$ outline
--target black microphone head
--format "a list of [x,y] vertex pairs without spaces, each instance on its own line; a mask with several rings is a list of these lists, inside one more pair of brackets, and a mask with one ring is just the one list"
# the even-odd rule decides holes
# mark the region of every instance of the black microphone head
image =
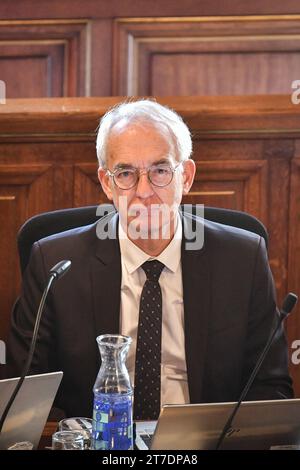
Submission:
[[287,315],[290,313],[297,302],[298,298],[294,293],[288,293],[284,300],[282,308],[282,313],[286,315]]
[[71,261],[69,260],[62,260],[50,269],[50,274],[55,276],[55,279],[57,279],[63,276],[69,269],[71,265]]

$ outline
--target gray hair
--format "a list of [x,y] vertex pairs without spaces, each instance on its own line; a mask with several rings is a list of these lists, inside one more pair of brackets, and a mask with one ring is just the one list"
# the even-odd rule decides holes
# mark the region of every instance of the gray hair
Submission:
[[100,167],[105,167],[107,159],[107,144],[110,133],[114,125],[123,119],[128,124],[136,122],[146,122],[160,128],[164,131],[167,127],[175,143],[179,161],[187,160],[191,156],[192,150],[192,143],[190,131],[180,116],[174,111],[169,108],[149,99],[145,99],[137,101],[120,103],[108,111],[102,118],[99,125],[96,143],[97,155]]

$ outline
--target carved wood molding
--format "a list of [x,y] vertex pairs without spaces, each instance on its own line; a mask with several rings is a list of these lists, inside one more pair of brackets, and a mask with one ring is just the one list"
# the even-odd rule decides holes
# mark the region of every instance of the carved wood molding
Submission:
[[37,178],[41,176],[48,171],[53,166],[49,164],[28,164],[30,165],[22,164],[0,164],[0,184],[5,186],[16,185],[29,185],[33,183]]
[[[268,95],[266,96],[248,96],[214,97],[194,96],[161,98],[157,96],[157,101],[172,108],[182,116],[192,131],[194,140],[204,139],[261,138],[269,138],[300,137],[300,105],[293,105],[289,95]],[[95,142],[96,130],[102,115],[111,107],[127,99],[124,97],[106,97],[104,98],[87,98],[23,99],[7,100],[5,105],[0,105],[0,142],[45,141],[53,140],[60,141],[70,140]]]

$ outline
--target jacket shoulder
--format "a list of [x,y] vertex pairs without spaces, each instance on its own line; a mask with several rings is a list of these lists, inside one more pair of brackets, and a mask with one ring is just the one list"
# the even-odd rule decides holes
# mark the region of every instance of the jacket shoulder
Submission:
[[264,243],[264,239],[258,234],[242,228],[223,224],[216,222],[191,214],[184,214],[183,218],[184,222],[185,238],[189,238],[190,232],[198,232],[203,234],[203,246],[206,247],[208,246],[215,249],[219,247],[226,248],[238,249],[243,247],[256,250],[259,244]]

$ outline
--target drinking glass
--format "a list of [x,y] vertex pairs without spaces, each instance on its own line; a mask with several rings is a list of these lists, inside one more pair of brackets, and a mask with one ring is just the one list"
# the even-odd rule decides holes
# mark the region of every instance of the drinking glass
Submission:
[[52,436],[52,450],[84,450],[84,437],[80,431],[56,431]]
[[85,449],[90,449],[91,447],[92,426],[93,422],[92,419],[83,417],[73,417],[64,419],[59,422],[59,431],[79,431],[84,437],[84,445]]

